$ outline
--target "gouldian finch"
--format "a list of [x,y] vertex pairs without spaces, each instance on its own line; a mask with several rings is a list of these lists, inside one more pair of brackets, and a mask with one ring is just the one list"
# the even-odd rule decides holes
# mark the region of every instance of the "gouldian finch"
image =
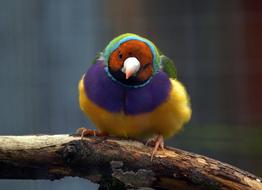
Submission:
[[153,150],[151,159],[159,148],[164,148],[164,139],[172,136],[178,132],[186,122],[188,122],[191,116],[191,111],[189,97],[182,83],[177,80],[176,75],[176,70],[172,60],[163,54],[159,50],[152,42],[147,39],[131,33],[127,33],[114,38],[106,47],[103,52],[99,53],[94,62],[81,79],[79,83],[79,100],[82,111],[86,114],[99,130],[94,131],[82,128],[77,132],[83,135],[103,135],[107,134],[120,137],[142,138],[154,136],[154,142],[155,146]]

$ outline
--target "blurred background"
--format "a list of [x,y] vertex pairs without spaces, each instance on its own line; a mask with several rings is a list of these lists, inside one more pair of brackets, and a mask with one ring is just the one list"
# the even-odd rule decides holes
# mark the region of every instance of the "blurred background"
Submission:
[[[229,163],[262,177],[262,40],[262,2],[258,0],[253,1],[235,0],[230,1],[216,0],[197,1],[191,0],[177,1],[173,0],[165,1],[128,1],[56,0],[37,1],[33,0],[0,0],[0,135],[11,135],[72,133],[81,126],[93,126],[79,109],[77,85],[80,78],[87,69],[98,51],[102,50],[113,37],[126,32],[131,32],[141,35],[150,39],[167,55],[175,60],[178,72],[178,77],[186,86],[191,98],[193,111],[193,116],[191,121],[180,134],[168,141],[168,145],[208,156]],[[88,189],[97,189],[98,185],[79,178],[65,178],[59,181],[29,180],[0,180],[0,186],[4,189]]]

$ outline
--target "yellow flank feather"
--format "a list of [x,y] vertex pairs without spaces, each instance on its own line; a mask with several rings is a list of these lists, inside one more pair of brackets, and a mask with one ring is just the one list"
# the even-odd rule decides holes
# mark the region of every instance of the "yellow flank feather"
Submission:
[[116,136],[133,137],[137,138],[151,136],[155,134],[160,134],[167,138],[172,136],[178,132],[182,127],[184,123],[188,122],[191,116],[191,109],[189,103],[189,99],[184,87],[178,80],[174,79],[170,79],[172,86],[168,99],[163,103],[157,107],[154,111],[133,116],[134,115],[127,115],[122,112],[120,113],[112,113],[102,108],[91,101],[86,95],[82,78],[79,83],[79,97],[80,107],[84,112],[94,123],[99,130]]

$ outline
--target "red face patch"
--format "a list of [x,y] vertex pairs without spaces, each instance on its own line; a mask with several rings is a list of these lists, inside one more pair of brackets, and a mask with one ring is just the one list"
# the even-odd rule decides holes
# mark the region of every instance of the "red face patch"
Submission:
[[121,44],[117,49],[113,51],[109,58],[109,67],[111,71],[116,72],[120,70],[123,66],[124,61],[129,57],[135,57],[139,60],[140,64],[140,68],[136,76],[138,80],[143,81],[147,80],[148,79],[152,76],[153,72],[153,55],[151,51],[151,50],[147,44],[138,40],[131,40]]

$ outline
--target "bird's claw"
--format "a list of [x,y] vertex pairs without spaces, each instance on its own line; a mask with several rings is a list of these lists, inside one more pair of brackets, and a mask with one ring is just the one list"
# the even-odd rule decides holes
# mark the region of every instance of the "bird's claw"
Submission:
[[78,129],[77,130],[75,136],[79,136],[81,137],[81,141],[84,137],[91,136],[95,137],[97,136],[101,137],[102,136],[108,136],[108,133],[104,132],[96,131],[98,130],[93,130],[82,127]]
[[159,135],[155,136],[156,137],[150,139],[146,142],[146,146],[153,145],[154,147],[154,148],[151,154],[151,161],[152,161],[155,154],[159,148],[163,150],[164,150],[164,139],[162,135]]

